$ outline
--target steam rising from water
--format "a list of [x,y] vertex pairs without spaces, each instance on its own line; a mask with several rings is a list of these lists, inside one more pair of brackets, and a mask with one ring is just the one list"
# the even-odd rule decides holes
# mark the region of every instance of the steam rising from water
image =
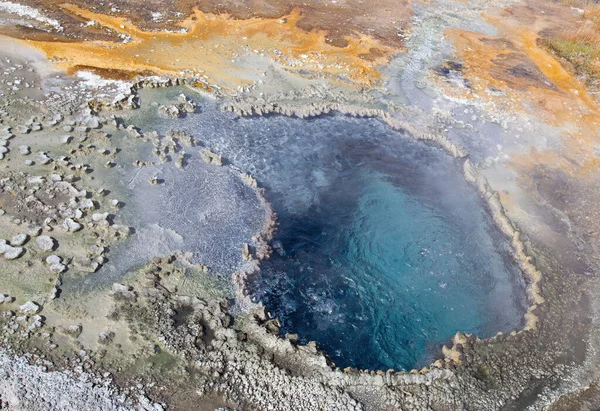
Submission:
[[[464,180],[455,161],[439,150],[390,130],[376,120],[330,116],[309,120],[303,120],[274,116],[237,120],[207,102],[199,113],[177,121],[157,119],[151,108],[140,111],[136,122],[163,133],[172,128],[187,131],[242,170],[253,175],[264,188],[279,217],[280,227],[274,245],[277,251],[263,266],[260,277],[253,286],[254,298],[263,301],[270,312],[281,319],[283,333],[298,333],[302,341],[316,340],[340,367],[353,366],[371,369],[406,369],[425,364],[456,331],[473,332],[484,338],[519,327],[524,309],[523,284],[507,253],[508,246],[492,225],[475,191]],[[218,273],[230,275],[218,267],[212,267]]]

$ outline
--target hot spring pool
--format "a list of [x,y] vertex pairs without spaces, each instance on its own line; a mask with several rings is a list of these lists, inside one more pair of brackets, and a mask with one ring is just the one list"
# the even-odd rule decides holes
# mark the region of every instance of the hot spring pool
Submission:
[[279,229],[273,244],[275,251],[270,259],[262,264],[261,274],[251,286],[254,300],[263,301],[269,312],[281,320],[281,333],[297,333],[303,343],[314,339],[339,367],[351,366],[369,369],[409,369],[426,364],[458,330],[488,337],[520,327],[525,306],[524,289],[520,274],[508,255],[508,244],[493,226],[482,201],[460,173],[460,165],[441,150],[389,129],[377,120],[332,116],[303,120],[279,116],[239,119],[221,111],[212,103],[204,103],[200,113],[177,120],[157,120],[151,108],[139,110],[136,123],[163,132],[171,128],[187,131],[243,171],[251,173],[265,190],[279,218]]

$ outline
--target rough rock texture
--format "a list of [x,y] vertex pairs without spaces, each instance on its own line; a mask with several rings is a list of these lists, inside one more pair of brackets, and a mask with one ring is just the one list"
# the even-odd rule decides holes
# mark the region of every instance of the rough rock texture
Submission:
[[36,242],[39,248],[44,251],[49,251],[54,249],[55,245],[55,241],[52,237],[44,235],[43,235],[36,238]]
[[129,410],[134,408],[125,406],[125,398],[117,395],[113,388],[95,384],[86,380],[85,376],[78,377],[62,372],[47,372],[46,367],[31,365],[24,359],[19,357],[10,355],[0,350],[0,392],[2,399],[2,406],[16,410],[84,410]]
[[[267,100],[258,87],[255,100],[227,106],[240,114],[257,115],[275,113],[308,117],[335,110],[354,115],[377,116],[393,127],[406,130],[415,137],[440,146],[462,163],[464,174],[485,199],[498,226],[513,242],[513,250],[529,280],[531,308],[527,331],[482,341],[473,336],[456,335],[450,348],[444,348],[434,366],[417,373],[373,372],[331,369],[313,344],[297,348],[293,341],[276,338],[276,322],[260,314],[232,327],[228,311],[211,303],[181,299],[173,289],[161,285],[154,275],[148,276],[156,289],[148,293],[149,309],[134,307],[139,287],[114,293],[135,314],[148,314],[150,330],[159,335],[169,353],[183,357],[186,367],[192,364],[199,375],[198,391],[209,396],[225,396],[240,408],[311,409],[360,408],[358,401],[373,409],[544,409],[561,396],[556,409],[576,409],[584,400],[594,410],[597,383],[598,309],[597,222],[598,182],[594,174],[597,169],[597,144],[593,137],[582,168],[559,170],[539,164],[555,165],[556,157],[543,152],[549,147],[555,130],[513,109],[513,98],[484,79],[476,69],[493,57],[493,76],[512,87],[524,84],[528,97],[536,87],[556,94],[548,68],[557,68],[556,63],[537,50],[535,38],[525,47],[543,58],[524,62],[513,54],[476,53],[480,50],[515,48],[532,39],[519,30],[509,43],[480,15],[493,8],[509,6],[511,1],[484,2],[436,1],[419,5],[409,41],[408,53],[386,68],[391,73],[387,86],[362,99],[370,107],[347,110],[349,95],[335,95],[331,89],[315,87],[310,95],[288,94],[289,99],[305,97],[320,104],[284,105],[277,99]],[[64,150],[79,150],[70,159],[44,147],[35,147],[34,139],[24,141],[43,129],[35,118],[30,122],[21,114],[40,107],[25,98],[15,97],[16,105],[12,99],[0,99],[0,121],[14,127],[1,127],[0,159],[24,161],[17,148],[24,142],[34,149],[35,166],[55,167],[83,177],[93,168],[82,162],[96,122],[44,118],[44,127],[75,134],[64,139]],[[15,202],[3,218],[22,225],[21,214],[34,213],[33,223],[48,231],[66,218],[77,218],[76,203],[87,194],[65,183],[66,205],[73,198],[74,207],[61,208],[51,201],[61,194],[55,191],[40,199],[49,176],[2,176],[2,193]],[[176,79],[149,79],[135,84],[106,85],[111,91],[100,97],[86,89],[70,89],[70,79],[47,79],[49,89],[71,91],[51,95],[44,107],[49,112],[76,113],[85,102],[87,111],[138,108],[137,87],[160,87],[183,83]],[[54,399],[59,393],[67,409],[112,409],[110,404],[88,404],[90,392],[68,391],[79,386],[72,382],[45,391],[36,385],[37,374],[30,372],[22,379],[11,369],[7,378],[0,379],[0,386],[8,398],[24,402],[23,409],[59,408]],[[41,327],[41,318],[14,315],[13,311],[28,298],[2,297],[7,333],[28,338],[30,327]],[[115,24],[113,33],[84,23],[93,14],[65,15],[64,26],[74,31],[72,38],[91,37],[114,40],[115,35],[127,35]],[[96,221],[89,215],[80,234],[92,229],[99,237],[107,236],[108,215],[101,211]],[[463,92],[442,97],[442,91],[427,86],[433,65],[440,81],[456,86]],[[22,37],[30,34],[44,40],[64,39],[55,25],[52,33],[19,25],[15,32]],[[317,8],[311,16],[339,19],[339,5],[307,2]],[[457,56],[466,62],[449,63],[454,43],[445,43],[446,30],[460,26]],[[94,272],[104,260],[100,252],[78,257],[74,262]],[[127,128],[130,138],[145,139],[142,131],[114,116],[111,123],[119,130]],[[224,2],[235,17],[250,17],[249,4]],[[581,139],[570,137],[564,140],[568,167],[580,160],[569,145]],[[330,44],[343,40],[342,32],[355,28],[356,21],[345,22],[342,30],[329,37]],[[327,21],[295,21],[301,29],[328,27]],[[2,81],[0,93],[19,93],[19,83]],[[363,2],[359,9],[369,8],[367,18],[388,10]],[[9,61],[3,60],[3,74],[24,71]],[[487,106],[477,105],[473,85],[484,92]],[[149,20],[154,2],[146,3],[138,20]],[[569,117],[580,100],[569,100],[576,103],[554,112]],[[522,200],[516,194],[524,179],[531,188]],[[278,17],[293,3],[280,3],[271,12]],[[173,382],[175,391],[190,383],[189,375]],[[553,107],[553,100],[538,98],[525,102]],[[379,28],[397,35],[395,23]],[[55,3],[31,1],[31,5],[45,4],[56,13]],[[528,203],[536,206],[521,212],[515,205]],[[221,27],[237,27],[240,23],[227,19]],[[522,149],[539,157],[518,158]],[[508,158],[519,167],[506,173]],[[365,61],[379,53],[375,49],[359,59]],[[125,13],[134,19],[139,8],[131,8]],[[207,81],[198,79],[191,82],[207,89]],[[196,398],[194,389],[190,397],[201,405],[207,398]],[[132,323],[145,320],[143,315],[132,315]],[[29,76],[32,85],[41,85],[40,78]],[[285,67],[306,66],[298,59]],[[94,202],[82,201],[82,207],[96,208]],[[41,234],[41,228],[31,228],[30,236]],[[62,229],[54,234],[64,246]],[[42,99],[36,87],[26,91]],[[49,404],[33,401],[40,394]],[[25,263],[26,257],[3,265]],[[153,159],[137,162],[142,169]],[[106,3],[101,11],[114,13]],[[576,95],[586,95],[581,89],[573,88]],[[131,66],[131,52],[123,63]],[[559,69],[560,81],[569,80]],[[586,136],[598,135],[595,127]],[[275,21],[269,27],[288,24]],[[8,246],[5,240],[0,246],[5,252]],[[107,170],[119,169],[109,162]],[[518,229],[507,217],[519,222]],[[114,63],[101,57],[102,63]]]

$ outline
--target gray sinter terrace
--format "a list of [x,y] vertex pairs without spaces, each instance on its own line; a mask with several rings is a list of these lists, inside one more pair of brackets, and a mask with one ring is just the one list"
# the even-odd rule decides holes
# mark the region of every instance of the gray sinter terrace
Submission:
[[[263,262],[260,276],[252,285],[253,299],[263,301],[270,313],[282,321],[281,333],[298,333],[303,343],[314,339],[339,367],[351,366],[369,369],[409,369],[427,364],[456,331],[470,332],[485,338],[521,327],[525,304],[523,280],[508,254],[508,245],[493,225],[474,189],[466,183],[456,162],[442,151],[390,129],[376,119],[356,119],[335,114],[307,120],[277,116],[241,119],[220,111],[216,102],[203,100],[197,113],[178,120],[160,117],[148,101],[175,99],[182,89],[141,90],[142,108],[134,112],[131,122],[146,131],[155,130],[164,135],[170,128],[188,132],[235,167],[256,177],[278,215],[279,226],[270,260]],[[128,269],[142,264],[155,253],[179,250],[194,253],[194,261],[208,265],[214,273],[225,278],[241,267],[240,248],[260,231],[265,214],[256,197],[231,168],[206,165],[194,154],[184,170],[176,170],[172,162],[158,167],[165,184],[154,186],[134,183],[136,178],[146,182],[149,175],[134,175],[135,170],[126,170],[123,183],[135,203],[130,217],[138,232],[125,244],[115,250],[103,271],[107,283],[118,280]]]

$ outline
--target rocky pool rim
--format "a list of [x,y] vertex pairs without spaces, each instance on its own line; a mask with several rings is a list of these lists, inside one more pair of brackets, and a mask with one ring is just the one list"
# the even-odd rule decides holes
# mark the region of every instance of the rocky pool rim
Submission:
[[[408,371],[390,369],[386,371],[362,369],[348,367],[341,369],[333,364],[326,353],[317,347],[317,353],[325,358],[332,369],[348,373],[356,372],[370,374],[392,373],[399,375],[430,373],[434,369],[444,369],[444,362],[452,362],[460,364],[461,346],[468,341],[476,343],[491,343],[499,342],[501,338],[520,338],[525,334],[535,331],[542,320],[542,312],[541,307],[545,302],[541,288],[542,273],[538,269],[527,251],[527,247],[513,221],[508,217],[496,191],[492,189],[486,177],[480,174],[470,159],[467,151],[443,135],[424,131],[404,121],[394,117],[391,112],[378,108],[368,108],[353,104],[328,102],[322,103],[258,103],[244,101],[241,97],[223,93],[218,86],[214,87],[201,78],[161,76],[153,76],[135,81],[131,86],[128,95],[123,94],[113,102],[100,101],[92,99],[87,103],[90,109],[95,112],[131,109],[138,109],[138,90],[144,88],[160,88],[184,86],[204,97],[210,97],[217,101],[223,101],[220,107],[222,111],[231,112],[240,118],[259,117],[266,115],[278,115],[303,119],[308,119],[331,114],[336,114],[357,118],[370,118],[377,119],[395,131],[404,133],[410,138],[430,144],[443,150],[446,154],[459,161],[461,172],[467,183],[473,186],[483,202],[484,207],[491,218],[493,224],[510,244],[509,254],[516,264],[525,282],[525,294],[527,305],[522,328],[513,330],[510,334],[499,333],[495,336],[483,339],[476,336],[459,331],[445,344],[441,348],[441,358],[419,370],[415,369]],[[246,288],[246,277],[255,273],[260,268],[256,266],[250,271],[232,273],[232,282],[237,303],[256,318],[264,307],[261,303],[252,302]],[[272,225],[269,232],[263,231],[259,235],[272,235]],[[258,186],[257,190],[261,191],[260,197],[264,197],[264,189]],[[278,335],[273,336],[279,340],[290,341]],[[267,329],[263,322],[259,322],[260,327]],[[266,221],[265,228],[274,222]],[[307,345],[317,342],[310,341]],[[273,208],[265,198],[268,205]]]

